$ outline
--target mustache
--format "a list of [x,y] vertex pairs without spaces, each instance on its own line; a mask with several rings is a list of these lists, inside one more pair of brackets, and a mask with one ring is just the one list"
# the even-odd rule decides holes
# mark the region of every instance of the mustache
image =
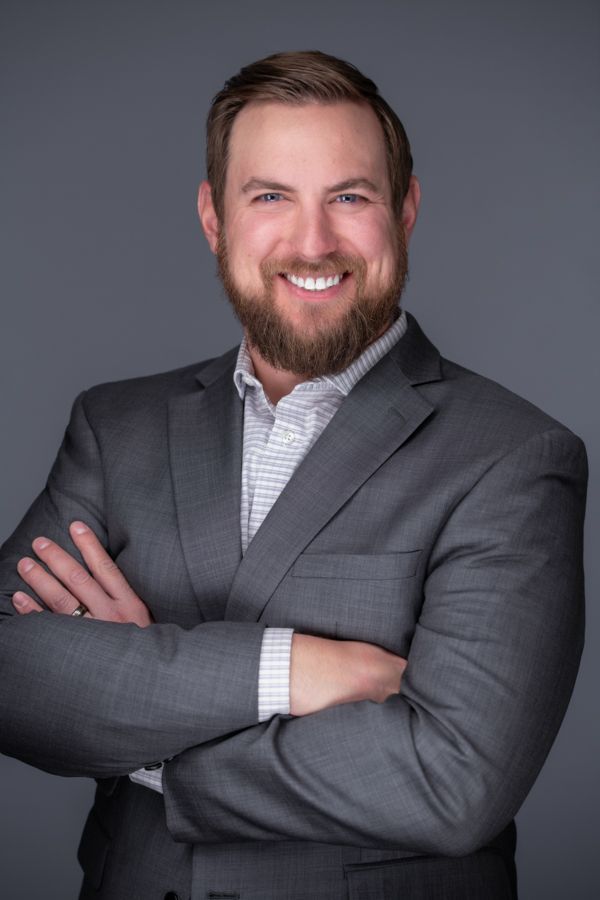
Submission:
[[360,278],[364,275],[367,266],[361,257],[342,254],[334,252],[325,256],[321,260],[308,261],[299,257],[292,257],[266,260],[261,263],[260,270],[264,280],[269,281],[277,275],[292,274],[302,277],[311,276],[332,276],[353,273]]

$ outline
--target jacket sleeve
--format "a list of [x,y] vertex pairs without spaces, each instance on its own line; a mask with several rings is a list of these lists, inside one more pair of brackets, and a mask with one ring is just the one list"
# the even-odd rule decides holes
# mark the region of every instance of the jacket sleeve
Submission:
[[106,546],[107,532],[103,509],[103,475],[97,444],[80,396],[75,403],[69,427],[45,489],[0,551],[0,751],[55,774],[103,777],[128,773],[146,764],[169,757],[193,745],[257,723],[257,681],[263,626],[257,623],[207,622],[188,630],[171,624],[156,624],[142,630],[135,625],[101,622],[46,613],[15,616],[10,597],[17,588],[32,591],[17,577],[16,564],[20,557],[31,553],[31,539],[44,534],[80,558],[68,535],[68,524],[75,519],[85,519]]
[[182,753],[166,765],[163,781],[168,825],[176,841],[213,842],[244,840],[301,840],[457,855],[471,853],[500,831],[516,813],[536,778],[559,727],[573,687],[582,646],[583,616],[582,537],[586,474],[584,445],[568,431],[556,428],[538,434],[496,462],[463,497],[441,528],[429,558],[423,605],[410,650],[401,692],[381,704],[366,702],[343,705],[299,719],[281,717]]

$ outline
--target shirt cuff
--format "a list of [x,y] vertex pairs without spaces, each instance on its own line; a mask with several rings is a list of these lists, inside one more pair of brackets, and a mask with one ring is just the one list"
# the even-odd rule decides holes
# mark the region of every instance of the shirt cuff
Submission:
[[278,714],[285,715],[289,714],[290,708],[290,673],[291,645],[294,630],[290,628],[265,628],[261,649],[259,668],[258,691],[258,713],[259,721],[263,722]]
[[161,763],[158,765],[141,769],[134,772],[129,775],[131,781],[149,788],[162,794],[163,792],[162,782],[163,764]]

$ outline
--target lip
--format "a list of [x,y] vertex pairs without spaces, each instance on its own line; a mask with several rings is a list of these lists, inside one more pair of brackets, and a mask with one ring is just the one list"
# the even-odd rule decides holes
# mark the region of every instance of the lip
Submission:
[[315,290],[311,291],[297,286],[291,282],[282,274],[278,274],[278,280],[283,283],[292,296],[296,297],[307,303],[319,303],[337,297],[341,290],[343,285],[352,277],[352,272],[345,273],[339,283],[323,290],[319,291]]

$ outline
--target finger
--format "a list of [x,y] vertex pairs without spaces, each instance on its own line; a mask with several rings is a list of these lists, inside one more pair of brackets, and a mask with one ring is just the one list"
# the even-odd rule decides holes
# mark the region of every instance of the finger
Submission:
[[140,600],[129,584],[123,574],[104,548],[92,530],[84,522],[76,521],[71,524],[69,531],[73,541],[81,553],[87,566],[95,579],[107,594],[116,600]]
[[92,530],[82,521],[73,521],[70,527],[71,537],[84,559],[93,576],[113,602],[112,617],[115,621],[131,622],[145,628],[154,621],[149,610],[130,585],[121,571],[106,551]]
[[18,591],[13,594],[12,601],[15,608],[19,614],[27,614],[33,612],[43,612],[43,608],[31,597],[25,593],[20,591]]
[[17,571],[22,579],[40,598],[52,612],[70,615],[79,604],[79,601],[56,579],[44,570],[39,564],[29,557],[24,557],[17,563]]
[[[37,555],[61,584],[77,601],[76,606],[82,603],[88,608],[94,617],[105,618],[109,612],[112,601],[95,581],[86,568],[78,563],[74,558],[55,543],[44,537],[38,537],[34,541],[32,546]],[[42,574],[34,573],[43,585],[49,589],[56,590],[49,581],[43,579]],[[36,587],[37,594],[46,602],[46,597],[41,595]]]

